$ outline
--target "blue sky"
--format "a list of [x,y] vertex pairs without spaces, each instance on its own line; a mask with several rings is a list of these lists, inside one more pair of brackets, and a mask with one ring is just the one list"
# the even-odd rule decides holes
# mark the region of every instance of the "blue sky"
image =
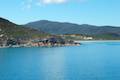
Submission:
[[81,24],[85,24],[100,25],[109,25],[120,26],[120,0],[0,0],[0,17],[2,17],[10,20],[16,23],[20,24],[24,24],[32,21],[43,20],[59,21],[62,22],[69,22]]

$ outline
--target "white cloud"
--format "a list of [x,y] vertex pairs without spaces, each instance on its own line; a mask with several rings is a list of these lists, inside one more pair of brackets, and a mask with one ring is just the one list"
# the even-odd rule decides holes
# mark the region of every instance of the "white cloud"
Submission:
[[68,0],[43,0],[39,1],[42,2],[44,4],[59,4],[64,3]]
[[52,4],[62,4],[68,2],[72,1],[70,2],[75,1],[82,3],[80,2],[86,2],[88,0],[23,0],[22,5],[22,9],[24,10],[28,9],[28,10],[32,8],[34,6],[42,6]]
[[37,4],[40,5],[45,4],[43,5],[52,4],[60,4],[68,2],[75,2],[73,1],[77,2],[81,2],[80,3],[88,1],[89,0],[38,0]]
[[23,1],[22,4],[22,10],[31,9],[32,8],[33,0],[25,0],[27,1]]

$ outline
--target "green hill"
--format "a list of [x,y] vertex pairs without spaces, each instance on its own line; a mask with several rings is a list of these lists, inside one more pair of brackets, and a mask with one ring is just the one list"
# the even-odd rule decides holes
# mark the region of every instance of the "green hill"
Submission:
[[[45,20],[41,20],[39,21],[31,22],[25,25],[25,26],[30,27],[35,29],[44,31],[44,32],[57,35],[61,35],[62,33],[62,35],[69,34],[79,34],[85,36],[90,36],[94,38],[95,39],[102,39],[113,40],[120,39],[120,27],[112,26],[99,26],[84,24],[81,25],[72,23],[64,22],[57,22]],[[79,37],[78,39],[80,39]]]
[[39,30],[39,31],[34,29],[25,27],[20,25],[18,25],[7,20],[2,18],[0,18],[0,36],[3,37],[1,36],[6,36],[8,38],[22,39],[27,39],[36,38],[40,38],[45,37],[49,34],[44,33],[44,32]]

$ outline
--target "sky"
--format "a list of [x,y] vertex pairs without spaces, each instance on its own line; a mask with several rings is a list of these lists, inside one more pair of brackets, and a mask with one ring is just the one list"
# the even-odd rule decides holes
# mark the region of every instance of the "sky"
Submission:
[[6,18],[7,19],[15,23],[20,24],[26,24],[26,23],[35,21],[40,20],[47,20],[63,22],[68,22],[80,24],[88,24],[102,26],[100,25],[105,25],[120,26],[120,0],[0,0],[0,17]]

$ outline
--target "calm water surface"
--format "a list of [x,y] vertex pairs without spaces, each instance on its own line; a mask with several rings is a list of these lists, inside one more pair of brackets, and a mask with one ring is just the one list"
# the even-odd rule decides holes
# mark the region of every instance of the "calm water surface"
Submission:
[[63,47],[45,48],[10,48],[0,49],[0,80],[120,80],[120,42],[82,42],[84,43],[80,46]]

